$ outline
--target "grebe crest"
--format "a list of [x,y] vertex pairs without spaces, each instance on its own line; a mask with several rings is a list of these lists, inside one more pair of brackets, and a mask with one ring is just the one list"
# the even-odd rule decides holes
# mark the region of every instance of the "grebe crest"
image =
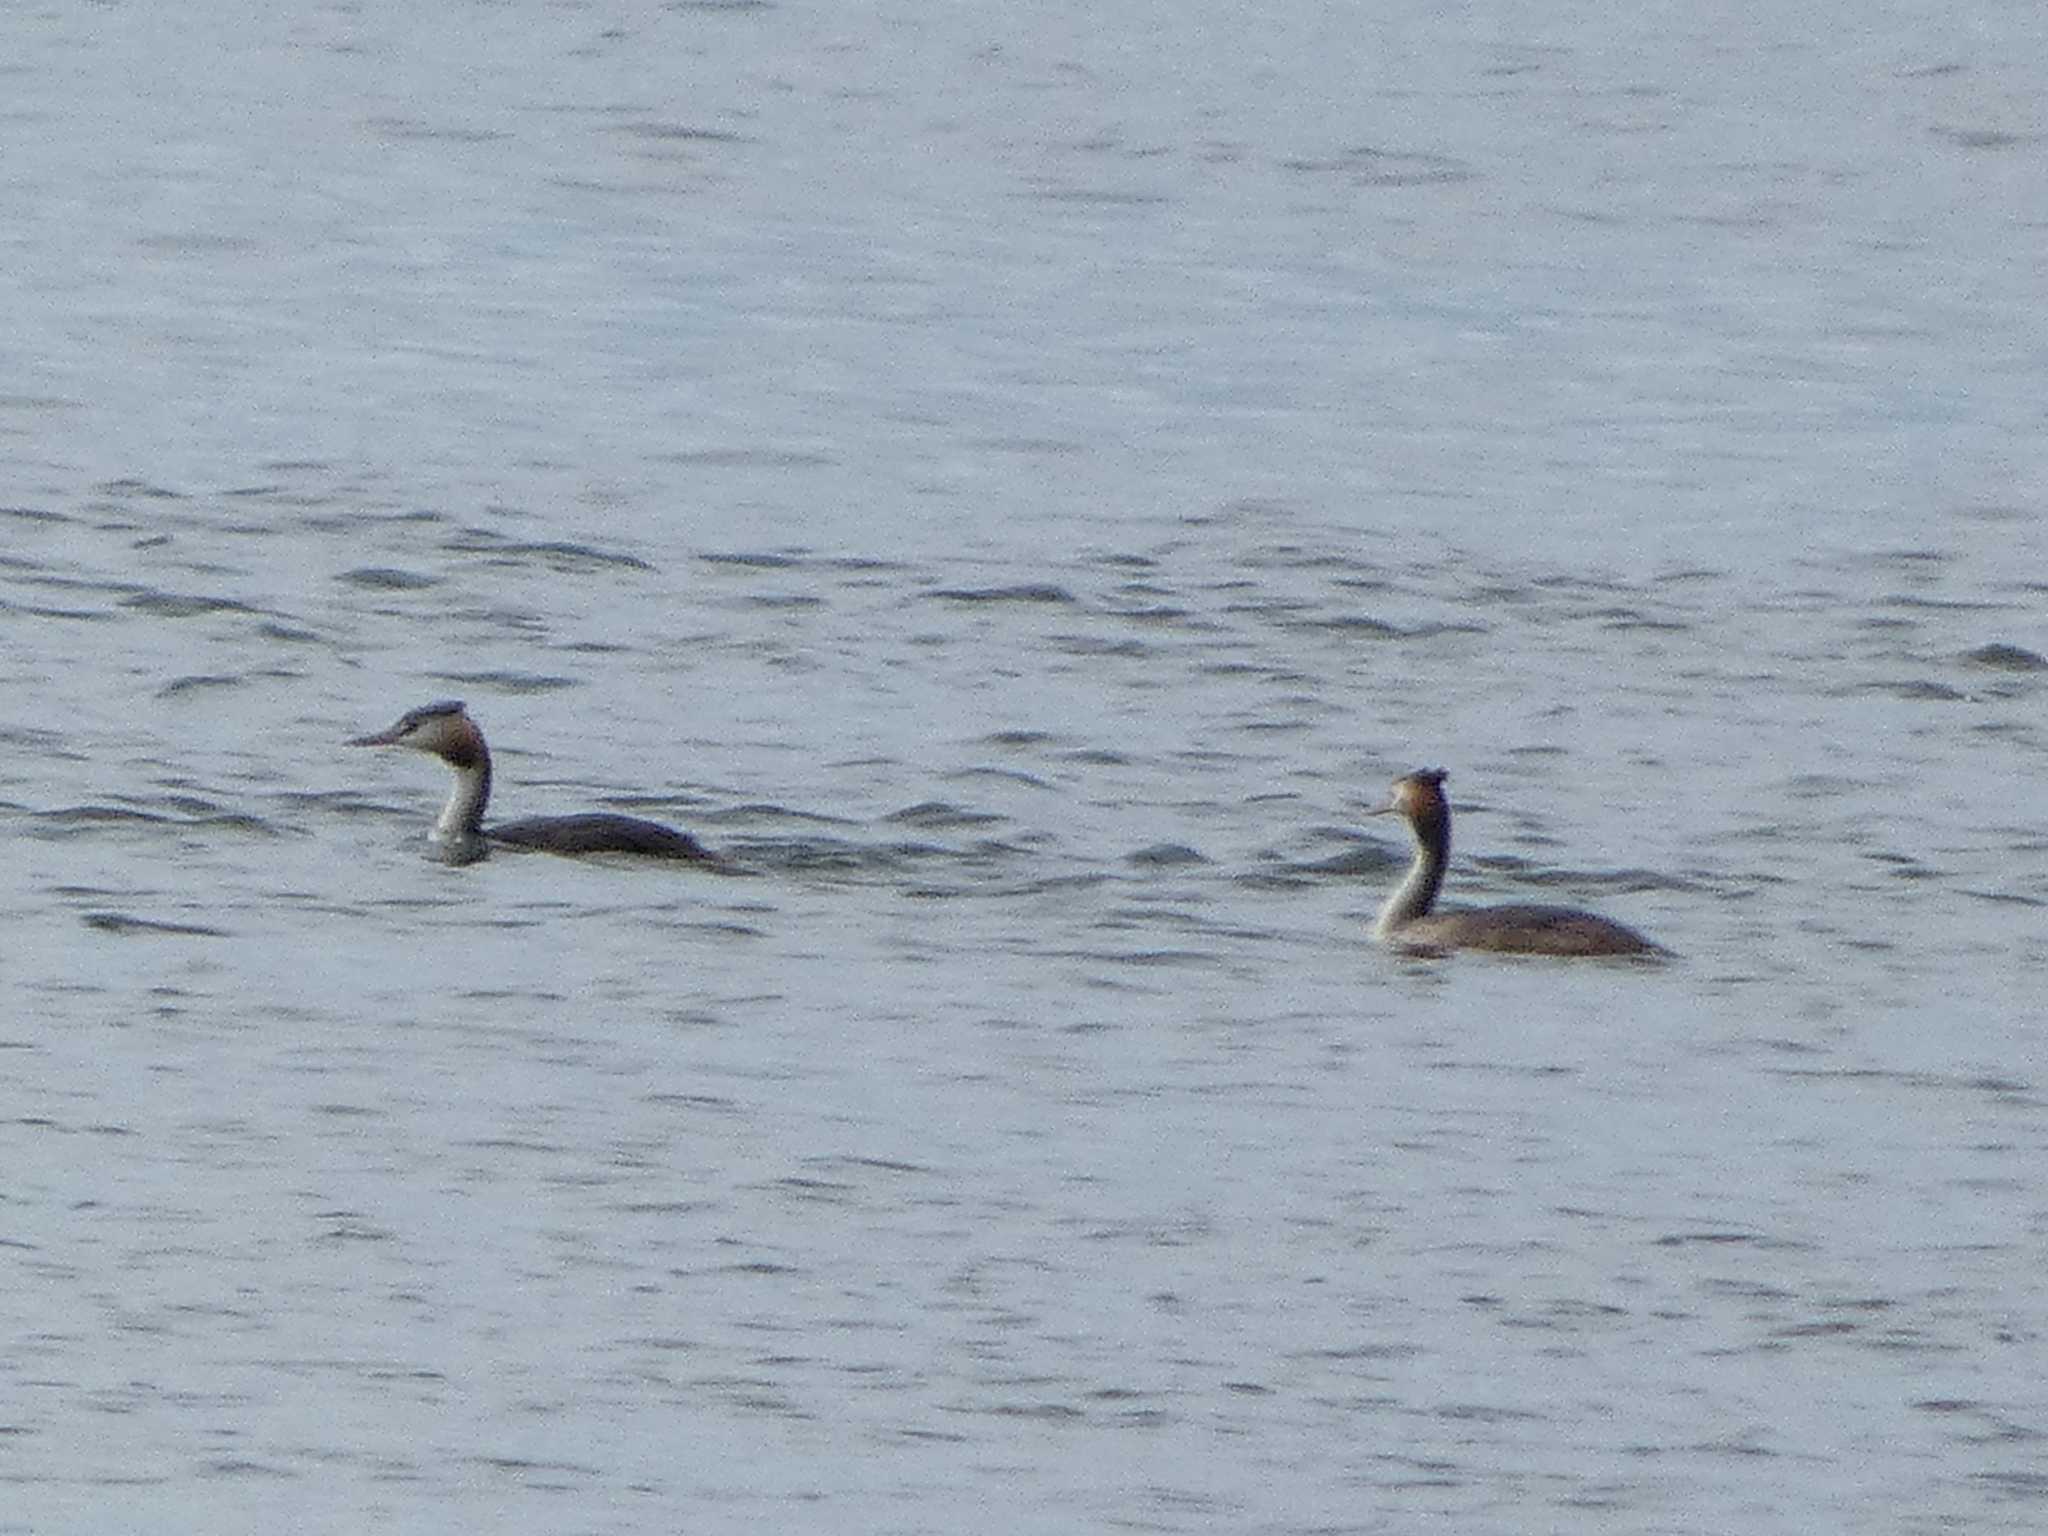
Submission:
[[727,868],[726,862],[688,834],[649,820],[606,812],[524,819],[485,829],[483,819],[492,786],[491,757],[483,734],[461,701],[445,700],[414,708],[385,730],[349,740],[351,746],[403,746],[439,757],[455,775],[455,785],[429,837],[439,858],[449,863],[468,864],[487,856],[491,844],[565,854],[626,853]]
[[1451,813],[1443,788],[1447,775],[1440,769],[1419,769],[1395,779],[1388,804],[1369,815],[1398,814],[1406,818],[1417,849],[1408,874],[1383,905],[1374,928],[1380,941],[1414,952],[1435,953],[1458,948],[1560,956],[1660,956],[1668,953],[1636,931],[1590,911],[1554,905],[1518,904],[1435,912],[1449,856]]

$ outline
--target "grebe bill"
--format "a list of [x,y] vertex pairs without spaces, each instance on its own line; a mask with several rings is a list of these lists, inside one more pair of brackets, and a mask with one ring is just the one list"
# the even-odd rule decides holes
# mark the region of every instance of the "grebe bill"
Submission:
[[351,739],[350,746],[403,746],[438,756],[455,775],[454,787],[429,837],[444,861],[464,865],[485,857],[491,844],[563,854],[626,853],[726,868],[726,861],[689,835],[656,822],[608,812],[522,819],[487,828],[482,823],[492,784],[492,761],[483,735],[461,701],[441,701],[410,710],[387,730]]
[[1553,905],[1517,904],[1434,912],[1450,850],[1451,812],[1442,787],[1447,776],[1443,769],[1421,769],[1395,779],[1389,803],[1368,815],[1401,814],[1407,821],[1416,843],[1415,858],[1406,876],[1380,910],[1374,932],[1382,942],[1411,951],[1436,952],[1459,948],[1559,956],[1662,956],[1669,953],[1633,929],[1586,910]]

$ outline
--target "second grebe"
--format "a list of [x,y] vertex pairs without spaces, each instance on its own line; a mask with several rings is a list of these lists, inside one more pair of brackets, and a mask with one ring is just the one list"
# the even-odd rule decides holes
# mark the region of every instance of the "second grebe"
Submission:
[[1374,926],[1377,938],[1396,947],[1425,952],[1460,948],[1560,956],[1656,956],[1667,952],[1634,930],[1588,911],[1563,906],[1520,904],[1434,912],[1450,850],[1450,808],[1442,788],[1446,775],[1442,769],[1422,769],[1395,780],[1389,804],[1369,815],[1402,814],[1407,820],[1416,843],[1415,859],[1406,877],[1385,903]]
[[485,857],[491,843],[561,854],[624,853],[724,867],[726,862],[689,835],[656,822],[608,812],[522,819],[485,828],[482,821],[492,783],[491,758],[483,735],[461,701],[442,701],[411,710],[387,730],[349,740],[349,746],[405,746],[437,756],[455,773],[455,786],[430,836],[442,860],[463,865]]

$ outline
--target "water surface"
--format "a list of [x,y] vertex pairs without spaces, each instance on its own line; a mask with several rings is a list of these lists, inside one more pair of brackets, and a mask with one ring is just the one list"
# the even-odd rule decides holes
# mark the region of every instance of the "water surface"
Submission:
[[[145,1507],[163,1529],[641,1529],[1006,1530],[2035,1530],[2043,1425],[2043,730],[2041,42],[2026,13],[1854,8],[1630,19],[1571,8],[1225,11],[530,5],[438,11],[65,11],[19,20],[8,78],[6,508],[0,511],[0,911],[7,919],[0,1528],[101,1531]],[[1592,904],[1679,951],[1668,967],[1404,960],[1364,937],[1406,851],[1366,810],[1417,764],[1446,765],[1460,818],[1451,896]],[[464,696],[493,739],[504,815],[611,806],[684,824],[755,871],[734,879],[524,856],[451,871],[420,856],[444,784],[431,761],[339,745],[439,696]]]

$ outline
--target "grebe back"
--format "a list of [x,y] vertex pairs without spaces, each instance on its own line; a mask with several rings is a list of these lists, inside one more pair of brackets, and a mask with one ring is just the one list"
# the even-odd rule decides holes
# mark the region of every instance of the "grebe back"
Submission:
[[461,701],[440,701],[411,710],[385,731],[350,739],[349,746],[403,746],[438,756],[455,774],[455,785],[430,835],[440,857],[449,863],[466,864],[485,857],[491,843],[561,854],[624,853],[724,867],[726,862],[689,835],[656,822],[608,812],[522,819],[487,828],[482,823],[492,783],[491,757],[483,735]]
[[1516,904],[1435,912],[1434,906],[1442,884],[1450,846],[1450,808],[1442,788],[1447,774],[1441,769],[1421,769],[1395,780],[1389,803],[1370,815],[1400,814],[1407,820],[1417,848],[1408,874],[1382,907],[1374,929],[1379,940],[1401,948],[1427,952],[1459,948],[1559,956],[1656,956],[1668,953],[1635,930],[1589,911],[1556,905]]

